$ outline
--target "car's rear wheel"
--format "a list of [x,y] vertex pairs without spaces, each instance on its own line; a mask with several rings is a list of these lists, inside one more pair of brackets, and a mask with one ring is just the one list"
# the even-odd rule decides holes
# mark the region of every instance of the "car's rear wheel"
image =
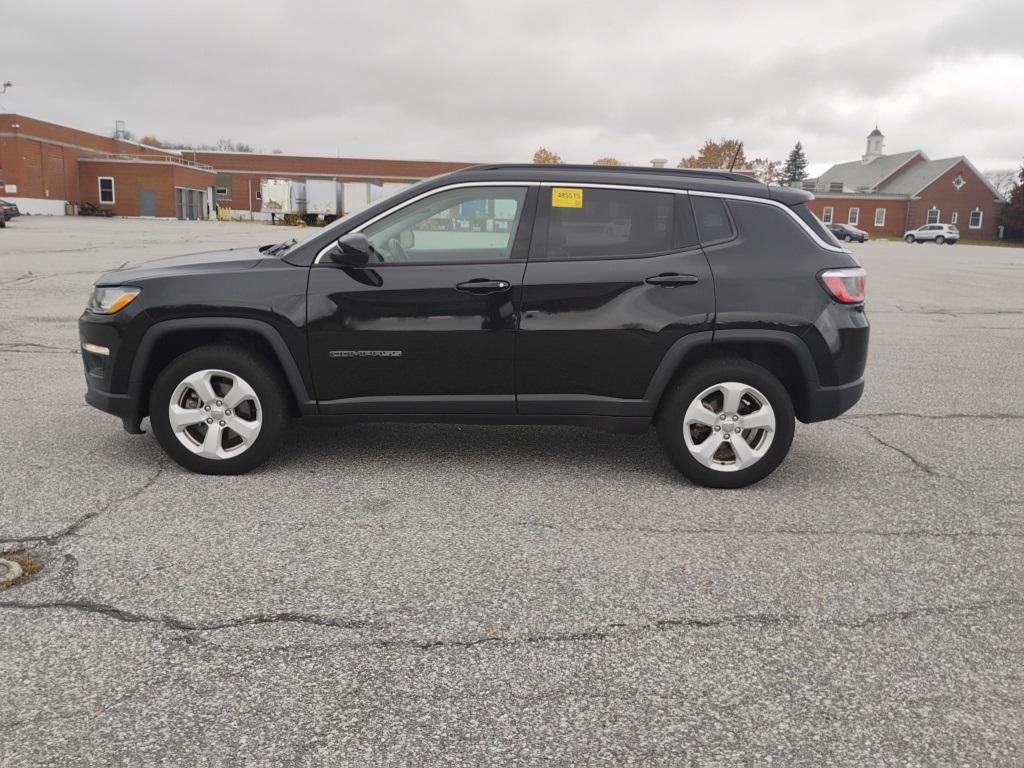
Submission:
[[944,244],[946,240],[944,236],[940,235],[935,238],[935,242],[938,244]]
[[676,381],[663,399],[656,422],[662,444],[675,465],[687,478],[701,485],[722,488],[739,488],[761,480],[777,468],[788,453],[793,437],[795,422],[793,405],[786,389],[772,373],[760,366],[741,359],[731,358],[705,362],[699,365]]
[[908,243],[914,243],[916,242],[916,238],[912,235],[906,235],[904,239]]
[[150,419],[153,432],[164,451],[180,465],[192,471],[207,474],[239,474],[247,472],[263,463],[277,445],[289,416],[288,394],[276,370],[262,357],[236,348],[212,346],[188,352],[173,360],[158,376],[150,394]]

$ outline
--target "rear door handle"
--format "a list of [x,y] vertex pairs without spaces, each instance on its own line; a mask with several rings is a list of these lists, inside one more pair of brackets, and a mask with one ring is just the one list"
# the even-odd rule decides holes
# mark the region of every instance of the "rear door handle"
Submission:
[[699,279],[696,275],[671,273],[664,273],[658,275],[647,277],[645,282],[652,285],[669,286],[678,286],[689,285],[698,283]]
[[460,283],[455,286],[457,290],[464,292],[476,294],[488,294],[508,291],[511,286],[510,282],[503,280],[476,279]]

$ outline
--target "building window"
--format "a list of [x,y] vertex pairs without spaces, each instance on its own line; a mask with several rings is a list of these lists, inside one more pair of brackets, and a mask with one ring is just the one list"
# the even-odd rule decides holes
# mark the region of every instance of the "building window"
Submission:
[[231,195],[231,174],[222,172],[218,172],[216,175],[215,188],[217,198],[225,198],[230,199]]
[[833,220],[833,207],[824,207],[823,211],[822,218],[823,223],[827,224],[831,224]]
[[848,215],[848,224],[856,226],[859,222],[859,207],[850,207]]
[[952,182],[955,188],[959,190],[966,185],[966,181],[964,179],[962,175],[958,175]]
[[113,177],[98,177],[99,195],[99,200],[101,204],[115,204],[115,183]]
[[927,211],[926,220],[926,224],[934,224],[939,223],[940,211],[937,207],[933,207]]
[[983,213],[980,209],[976,209],[970,212],[969,225],[969,229],[980,229],[982,225]]
[[876,208],[874,218],[874,227],[882,227],[885,225],[886,213],[886,208]]
[[954,225],[958,223],[958,212],[955,211],[951,213],[950,222],[950,223]]

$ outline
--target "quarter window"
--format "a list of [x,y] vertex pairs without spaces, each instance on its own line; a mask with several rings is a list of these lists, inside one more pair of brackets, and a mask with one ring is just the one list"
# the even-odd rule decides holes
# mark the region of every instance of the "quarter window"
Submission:
[[705,244],[727,240],[733,238],[734,230],[730,217],[722,200],[717,198],[697,196],[693,195],[691,199],[701,242]]
[[933,207],[927,211],[926,220],[926,224],[934,224],[939,222],[940,210],[934,207]]
[[563,187],[541,188],[541,202],[548,207],[548,222],[546,259],[575,259],[640,256],[673,250],[676,235],[673,222],[676,195],[669,193],[643,192],[627,190],[567,186]]
[[848,215],[848,224],[853,225],[857,225],[859,222],[859,207],[850,207]]
[[971,211],[969,221],[969,228],[974,229],[981,229],[983,217],[983,211],[976,209]]
[[833,217],[834,211],[833,207],[825,207],[823,210],[822,222],[826,224],[831,224],[833,221]]
[[886,208],[876,208],[874,218],[874,227],[882,227],[885,225],[886,213]]
[[99,200],[101,204],[115,204],[115,183],[113,177],[99,177],[98,181],[99,189]]
[[496,261],[510,258],[527,191],[525,187],[473,187],[443,191],[401,208],[364,229],[374,255],[383,263],[466,262]]

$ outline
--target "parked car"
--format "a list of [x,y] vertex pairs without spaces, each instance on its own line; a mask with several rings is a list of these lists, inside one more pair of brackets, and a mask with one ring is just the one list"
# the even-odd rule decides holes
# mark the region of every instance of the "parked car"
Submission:
[[[727,172],[592,166],[497,165],[476,167],[427,180],[317,231],[303,242],[168,258],[103,274],[79,322],[89,404],[120,417],[128,433],[141,434],[144,417],[165,452],[183,467],[208,474],[238,474],[255,468],[287,439],[291,416],[333,415],[345,420],[584,425],[619,432],[643,432],[654,423],[669,457],[686,478],[711,487],[739,487],[758,481],[776,469],[790,449],[796,419],[813,422],[834,418],[859,401],[863,388],[869,329],[864,306],[864,272],[853,255],[832,237],[806,206],[812,194]],[[473,221],[473,227],[441,226],[451,221]]]
[[826,225],[830,232],[839,240],[843,240],[847,242],[857,241],[863,243],[869,239],[868,233],[850,224],[834,223]]
[[8,220],[21,215],[17,205],[15,203],[4,200],[0,200],[0,219]]
[[930,241],[940,244],[946,243],[952,245],[958,241],[960,237],[959,230],[955,224],[930,224],[922,226],[916,229],[907,231],[904,236],[905,242],[912,243]]

